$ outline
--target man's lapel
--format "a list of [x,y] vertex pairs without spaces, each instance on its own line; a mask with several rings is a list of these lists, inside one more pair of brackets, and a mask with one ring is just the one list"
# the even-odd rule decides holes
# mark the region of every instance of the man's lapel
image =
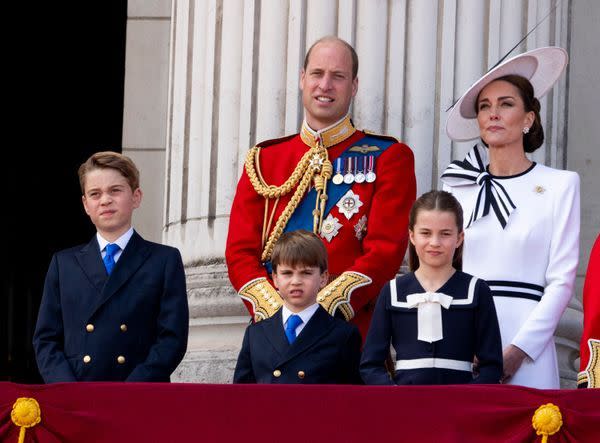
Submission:
[[98,302],[94,304],[90,312],[90,316],[94,314],[97,310],[125,284],[147,259],[151,251],[146,242],[135,230],[133,235],[116,263],[110,276],[107,280],[103,288]]

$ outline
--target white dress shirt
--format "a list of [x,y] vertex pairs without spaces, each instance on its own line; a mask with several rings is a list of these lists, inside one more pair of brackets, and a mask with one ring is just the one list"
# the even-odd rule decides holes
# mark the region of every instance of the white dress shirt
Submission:
[[303,329],[319,307],[319,303],[315,303],[307,308],[300,312],[292,312],[284,305],[282,309],[282,317],[284,330],[289,317],[294,314],[300,316],[303,322],[299,324],[296,329],[296,338]]
[[122,253],[132,236],[134,232],[133,227],[129,227],[131,228],[126,232],[114,242],[110,242],[105,239],[97,232],[97,240],[99,244],[100,249],[102,258],[107,254],[105,249],[108,244],[111,243],[117,244],[121,249],[115,253],[114,258],[115,263],[118,261]]

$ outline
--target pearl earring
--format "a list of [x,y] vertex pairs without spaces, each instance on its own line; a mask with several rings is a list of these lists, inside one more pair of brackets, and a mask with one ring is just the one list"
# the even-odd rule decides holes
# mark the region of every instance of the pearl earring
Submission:
[[522,131],[524,135],[525,134],[528,134],[530,129],[529,127],[524,127]]

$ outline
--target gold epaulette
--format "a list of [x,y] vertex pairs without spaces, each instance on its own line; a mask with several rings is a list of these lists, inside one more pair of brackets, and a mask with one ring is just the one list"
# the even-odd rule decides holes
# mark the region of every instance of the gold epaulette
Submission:
[[298,134],[297,132],[296,134],[288,135],[278,138],[266,140],[256,144],[257,147],[264,148],[278,144],[289,140],[297,136]]
[[281,297],[274,287],[269,282],[266,278],[262,277],[253,280],[247,283],[240,289],[239,293],[240,297],[252,304],[254,312],[254,319],[256,322],[270,317],[276,313],[283,305],[283,301]]
[[379,134],[369,130],[363,128],[362,132],[369,136],[379,138],[397,143],[401,142],[396,138],[392,136]]
[[357,272],[348,271],[343,273],[319,292],[317,299],[321,306],[333,316],[338,308],[347,321],[354,317],[354,312],[350,304],[350,300],[353,290],[369,284],[373,281],[365,275]]

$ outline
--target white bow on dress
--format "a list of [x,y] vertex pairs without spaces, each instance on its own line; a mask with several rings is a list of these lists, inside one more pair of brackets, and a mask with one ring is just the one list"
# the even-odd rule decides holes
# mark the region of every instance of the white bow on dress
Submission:
[[406,297],[409,308],[417,307],[418,311],[418,340],[425,341],[431,343],[443,339],[443,330],[442,325],[441,306],[448,310],[454,297],[442,293],[428,292],[424,293],[419,293],[411,294]]

